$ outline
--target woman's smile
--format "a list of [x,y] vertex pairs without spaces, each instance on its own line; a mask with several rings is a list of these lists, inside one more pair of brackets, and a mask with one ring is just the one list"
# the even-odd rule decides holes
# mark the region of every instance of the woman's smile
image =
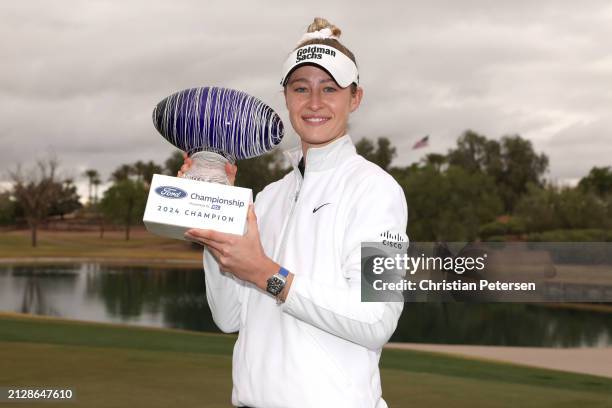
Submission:
[[303,118],[303,119],[308,125],[315,126],[319,126],[324,124],[328,122],[330,118],[329,116],[309,115],[305,115],[301,117]]

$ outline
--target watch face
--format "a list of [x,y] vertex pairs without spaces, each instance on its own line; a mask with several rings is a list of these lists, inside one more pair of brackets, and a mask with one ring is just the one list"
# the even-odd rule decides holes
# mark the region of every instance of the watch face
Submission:
[[282,290],[285,285],[285,280],[281,279],[279,276],[275,275],[271,277],[270,277],[267,282],[267,292],[273,295],[274,296],[278,296],[278,295]]

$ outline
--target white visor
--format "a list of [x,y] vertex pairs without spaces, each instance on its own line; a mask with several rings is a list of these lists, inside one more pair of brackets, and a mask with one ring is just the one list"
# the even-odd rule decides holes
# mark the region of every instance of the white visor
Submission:
[[335,48],[326,45],[316,44],[311,45],[306,45],[299,48],[289,55],[283,66],[283,74],[281,84],[284,86],[293,70],[302,65],[314,64],[322,68],[330,74],[340,87],[345,88],[354,83],[359,84],[359,77],[357,68],[354,62],[343,53]]

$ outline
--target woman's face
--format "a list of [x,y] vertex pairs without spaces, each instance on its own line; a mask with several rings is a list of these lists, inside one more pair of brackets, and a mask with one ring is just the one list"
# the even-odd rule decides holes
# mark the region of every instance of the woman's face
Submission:
[[302,66],[295,70],[290,76],[285,89],[286,104],[288,109],[291,123],[301,140],[304,154],[309,147],[321,147],[342,136],[346,133],[349,114],[358,108],[363,94],[362,88],[358,88],[356,93],[352,95],[350,87],[340,88],[329,74],[316,66]]

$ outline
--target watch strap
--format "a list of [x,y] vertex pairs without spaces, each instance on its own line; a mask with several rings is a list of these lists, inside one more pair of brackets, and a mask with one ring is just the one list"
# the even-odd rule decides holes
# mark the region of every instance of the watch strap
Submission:
[[278,274],[279,274],[284,277],[287,278],[289,271],[283,267],[281,266],[278,272]]

